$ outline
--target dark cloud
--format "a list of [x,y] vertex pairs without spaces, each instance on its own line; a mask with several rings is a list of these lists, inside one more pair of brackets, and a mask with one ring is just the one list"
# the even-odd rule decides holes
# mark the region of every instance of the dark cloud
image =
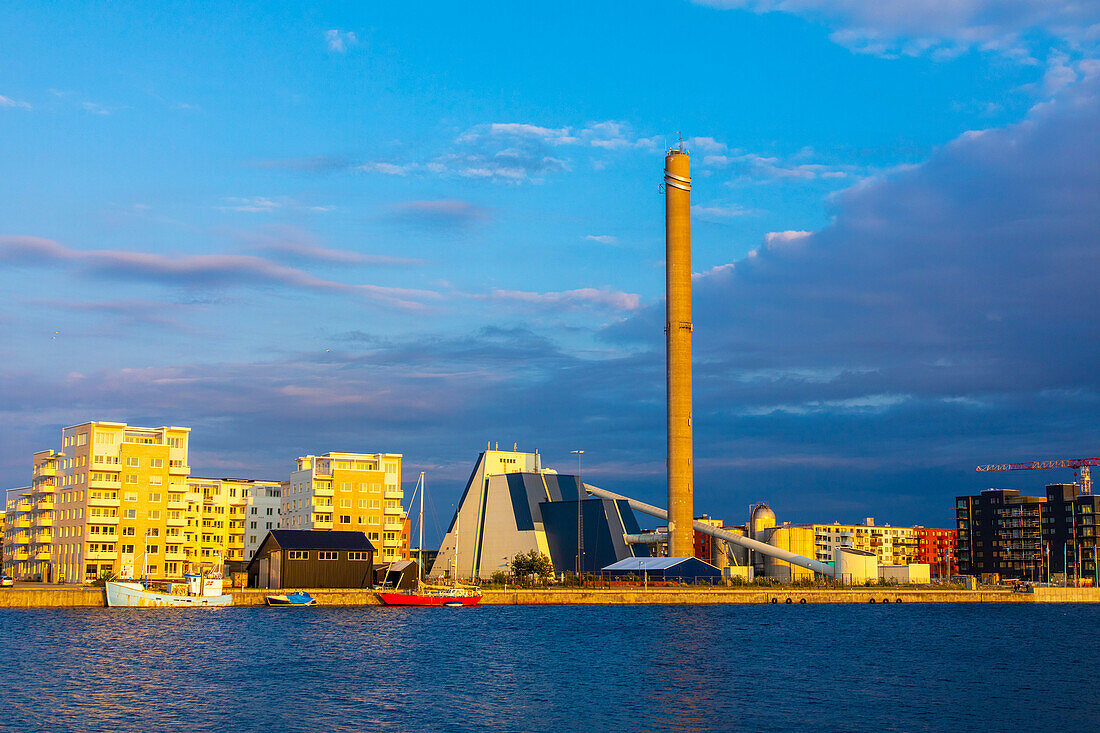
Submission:
[[0,262],[27,267],[43,267],[56,266],[71,267],[99,277],[151,281],[188,287],[228,286],[241,284],[262,285],[277,285],[316,291],[340,293],[362,297],[385,306],[411,310],[420,310],[426,307],[424,302],[439,299],[436,292],[365,284],[350,284],[322,279],[301,270],[284,266],[257,256],[229,254],[193,255],[171,257],[159,254],[116,250],[77,250],[48,239],[26,236],[0,236]]

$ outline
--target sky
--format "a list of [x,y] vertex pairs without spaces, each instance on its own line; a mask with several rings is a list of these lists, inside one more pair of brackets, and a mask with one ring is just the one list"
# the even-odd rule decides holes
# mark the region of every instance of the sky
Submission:
[[977,464],[1097,455],[1100,182],[1100,3],[1053,0],[718,0],[507,7],[476,3],[21,3],[0,8],[0,485],[28,485],[32,451],[58,447],[61,427],[90,420],[190,426],[193,475],[286,479],[297,455],[343,451],[402,452],[409,486],[423,470],[442,525],[480,452],[489,443],[541,451],[545,465],[572,472],[581,449],[586,482],[664,504],[663,155],[681,139],[692,157],[695,386],[696,511],[740,523],[754,501],[768,500],[782,521],[952,525],[953,496],[996,486],[1035,492],[1073,472],[974,473]]

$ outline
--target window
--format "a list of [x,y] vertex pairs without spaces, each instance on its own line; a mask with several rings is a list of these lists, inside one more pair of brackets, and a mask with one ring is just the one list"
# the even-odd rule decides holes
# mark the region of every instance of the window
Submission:
[[127,457],[126,465],[130,467],[136,467],[140,465],[138,457]]
[[304,560],[308,559],[309,551],[294,551],[292,550],[287,553],[288,560]]
[[122,544],[121,547],[121,552],[124,554],[134,554],[134,546],[130,544]]
[[123,536],[127,536],[131,537],[136,535],[135,527],[123,527],[121,533]]
[[266,525],[266,529],[268,529],[268,530],[272,529],[272,522],[267,522]]
[[376,516],[371,516],[368,520],[368,524],[377,525],[381,524],[380,517]]
[[161,513],[159,510],[151,510],[147,513],[150,520],[159,520]]
[[114,443],[114,435],[107,433],[96,433],[95,439],[95,443],[101,445],[110,445]]
[[348,499],[340,499],[340,508],[352,508],[352,500]]
[[136,519],[136,510],[132,509],[127,509],[129,510],[125,510],[123,516],[127,519]]
[[126,477],[126,483],[132,485],[138,483],[138,476],[136,475],[128,474]]
[[370,553],[366,552],[357,552],[353,551],[348,553],[348,559],[354,561],[370,561]]
[[150,485],[156,485],[158,486],[163,484],[163,477],[159,476],[151,476],[147,478]]
[[377,541],[378,539],[379,541],[379,533],[377,532],[373,532],[369,533],[369,539]]
[[358,508],[363,509],[367,508],[367,500],[362,500],[362,499],[358,501]]
[[250,521],[250,529],[256,529],[257,527],[257,523],[256,521],[252,521],[251,523]]
[[148,529],[146,533],[148,537],[160,537],[159,528],[154,527]]
[[319,551],[318,555],[320,560],[336,560],[338,555],[337,551]]
[[149,545],[146,550],[148,554],[159,554],[159,545]]
[[339,523],[343,525],[347,525],[351,524],[351,519],[350,515],[341,515],[339,519]]
[[149,502],[154,503],[159,503],[161,500],[161,493],[154,492],[149,494]]
[[180,448],[183,447],[183,438],[168,437],[168,443],[170,447]]
[[273,513],[273,508],[267,508],[266,513],[267,516],[271,516]]
[[347,482],[342,482],[340,485],[340,492],[348,492],[352,491],[352,484]]
[[154,458],[150,460],[150,466],[154,468],[163,468],[163,458]]

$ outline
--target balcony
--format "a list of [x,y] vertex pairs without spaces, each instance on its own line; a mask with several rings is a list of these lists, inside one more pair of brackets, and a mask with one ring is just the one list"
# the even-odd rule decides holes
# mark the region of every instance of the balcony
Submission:
[[394,499],[401,500],[404,496],[403,490],[396,488],[388,488],[384,491],[384,499]]
[[187,502],[178,500],[170,500],[166,502],[166,508],[169,510],[187,510]]
[[116,525],[120,524],[118,516],[97,516],[89,515],[87,521],[92,524],[111,525]]
[[88,506],[109,507],[113,507],[117,508],[121,506],[121,501],[117,498],[94,497],[90,495],[87,500]]
[[399,506],[394,507],[385,507],[383,510],[384,514],[391,515],[397,515],[399,516],[403,514],[403,509]]
[[384,539],[382,545],[386,548],[393,548],[400,547],[401,543],[401,539]]
[[166,520],[166,525],[170,527],[183,527],[187,526],[187,519],[182,517],[180,518],[170,518]]
[[399,532],[403,530],[404,526],[403,522],[396,522],[391,520],[386,522],[383,526],[384,531],[395,531]]
[[39,550],[35,553],[34,558],[37,561],[48,561],[51,557],[51,553],[49,549],[45,549],[43,550]]
[[334,489],[330,487],[328,488],[324,488],[314,487],[313,492],[314,496],[334,497]]
[[333,507],[330,505],[316,505],[316,503],[313,507],[313,512],[329,513],[333,513]]
[[109,560],[113,561],[116,557],[116,553],[112,552],[92,552],[85,552],[84,557],[85,560]]
[[30,500],[22,500],[17,503],[15,509],[16,512],[27,512],[31,511],[32,507]]
[[53,511],[55,507],[52,499],[44,499],[40,500],[36,506],[36,511]]
[[51,477],[55,477],[59,475],[59,470],[55,464],[45,464],[37,467],[34,471],[34,476]]
[[90,489],[102,488],[111,489],[117,489],[121,487],[121,482],[118,478],[112,479],[104,479],[101,478],[97,479],[89,479],[88,484]]
[[313,529],[332,529],[333,525],[332,521],[313,521]]
[[18,561],[27,561],[29,557],[28,552],[24,550],[17,550],[11,554],[11,559]]
[[26,529],[30,528],[31,524],[30,519],[26,517],[23,517],[16,520],[12,525],[16,527],[22,529]]
[[41,516],[36,518],[34,524],[38,527],[52,527],[54,523],[53,522],[53,518],[49,516]]
[[175,466],[169,465],[168,469],[168,473],[172,475],[190,475],[190,467],[186,465],[180,466]]

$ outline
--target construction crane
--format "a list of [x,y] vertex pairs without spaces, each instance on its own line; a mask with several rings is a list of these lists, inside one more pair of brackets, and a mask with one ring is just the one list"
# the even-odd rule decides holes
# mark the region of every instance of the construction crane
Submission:
[[1083,459],[1072,459],[1005,464],[995,464],[976,467],[976,472],[1027,470],[1055,469],[1066,468],[1075,469],[1075,474],[1080,476],[1081,495],[1091,495],[1091,488],[1090,467],[1100,466],[1100,459],[1094,458],[1087,458]]

